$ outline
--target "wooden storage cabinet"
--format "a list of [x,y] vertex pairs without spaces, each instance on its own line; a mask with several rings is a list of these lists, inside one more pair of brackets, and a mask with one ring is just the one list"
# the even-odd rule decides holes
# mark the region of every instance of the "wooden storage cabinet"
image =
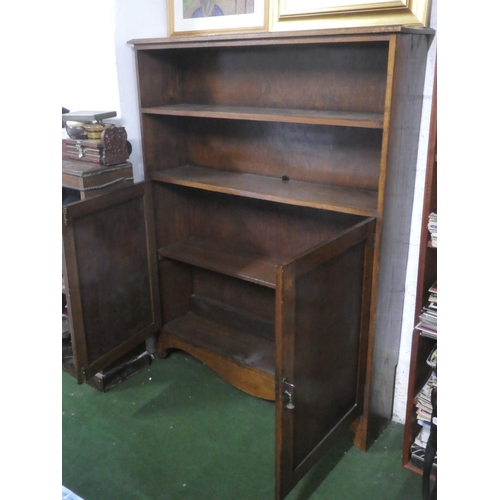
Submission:
[[[172,221],[157,229],[161,279],[161,296],[168,297],[175,291],[177,298],[163,300],[162,317],[165,323],[159,338],[159,353],[170,347],[180,347],[194,354],[238,387],[256,396],[275,399],[275,339],[276,317],[289,314],[287,307],[276,300],[283,288],[283,271],[299,262],[316,259],[300,278],[299,291],[307,295],[298,304],[309,304],[302,314],[317,314],[320,323],[315,326],[327,330],[329,321],[334,318],[335,305],[330,305],[337,286],[346,296],[337,314],[360,318],[365,253],[364,242],[373,231],[373,224],[359,217],[253,199],[158,183],[155,190],[156,208],[171,215]],[[332,318],[313,312],[314,308],[331,307]],[[359,337],[360,325],[353,324],[349,333]],[[331,278],[328,285],[322,285],[327,275]],[[317,267],[321,269],[320,275],[314,276]],[[310,329],[307,323],[301,327]],[[352,366],[358,365],[354,358]]]
[[159,336],[157,351],[161,354],[170,348],[178,348],[190,353],[205,363],[233,385],[250,394],[277,402],[277,419],[284,441],[277,444],[283,456],[279,470],[288,470],[291,478],[280,476],[280,496],[284,495],[307,469],[310,459],[324,447],[323,438],[333,436],[360,415],[363,396],[362,374],[366,363],[369,300],[373,251],[374,219],[260,200],[155,182],[154,197],[156,211],[170,214],[166,221],[157,220],[157,230],[163,326]]
[[[100,260],[112,266],[116,260],[122,267],[102,296],[111,296],[115,286],[135,285],[134,300],[124,302],[128,314],[136,318],[120,332],[127,347],[157,331],[157,353],[163,357],[173,348],[191,353],[239,389],[258,397],[276,401],[276,498],[282,500],[340,433],[351,426],[357,443],[363,450],[389,420],[401,323],[395,315],[404,297],[393,290],[403,288],[428,37],[414,30],[390,28],[291,34],[225,35],[130,41],[135,48],[145,176],[144,181],[85,210],[90,215],[96,208],[124,214],[106,225],[107,243],[101,243]],[[117,259],[109,259],[106,246],[116,241],[115,232],[121,236]],[[127,256],[127,246],[141,248],[140,259]],[[67,213],[69,228],[79,217],[80,213]],[[91,372],[82,360],[80,381]]]

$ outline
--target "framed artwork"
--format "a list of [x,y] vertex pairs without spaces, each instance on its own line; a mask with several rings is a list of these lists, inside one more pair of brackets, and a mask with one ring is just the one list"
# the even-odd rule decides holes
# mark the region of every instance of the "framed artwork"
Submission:
[[267,30],[268,8],[268,0],[168,0],[169,31],[170,35],[189,35]]
[[270,0],[270,9],[269,28],[273,31],[311,29],[345,28],[377,26],[402,25],[417,27],[428,27],[431,0],[310,0],[306,2],[302,0]]

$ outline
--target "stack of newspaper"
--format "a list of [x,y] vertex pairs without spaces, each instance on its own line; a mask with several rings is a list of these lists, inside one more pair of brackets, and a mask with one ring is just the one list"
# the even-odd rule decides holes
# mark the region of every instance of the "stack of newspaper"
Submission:
[[433,338],[437,338],[437,280],[429,289],[429,295],[427,303],[423,308],[419,317],[420,321],[416,326],[416,329],[420,330],[420,334]]
[[430,425],[432,412],[431,397],[431,392],[432,388],[437,386],[437,377],[435,372],[433,372],[417,396],[416,406],[417,410],[417,422],[424,427],[428,428],[430,431]]
[[428,229],[430,233],[431,241],[432,246],[437,248],[437,214],[436,212],[432,212],[429,216],[428,225]]
[[[436,373],[437,367],[437,346],[435,346],[427,360],[427,364],[434,370],[417,396],[415,402],[417,418],[417,422],[421,427],[420,431],[411,447],[411,462],[419,468],[423,468],[425,452],[431,429],[432,408],[431,399],[431,392],[434,387],[437,387],[437,377]],[[437,469],[437,454],[433,462],[432,473],[436,475]]]

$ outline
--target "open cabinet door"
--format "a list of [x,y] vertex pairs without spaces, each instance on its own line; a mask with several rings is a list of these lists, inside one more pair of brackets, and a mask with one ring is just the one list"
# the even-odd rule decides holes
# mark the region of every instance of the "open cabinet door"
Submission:
[[154,232],[151,187],[149,183],[143,182],[97,197],[65,206],[62,213],[63,261],[69,312],[75,370],[78,383],[83,383],[160,329],[161,324],[160,315],[156,248]]
[[277,391],[276,398],[276,500],[282,500],[333,442],[340,433],[347,428],[362,411],[369,318],[373,252],[374,219],[368,219],[349,229],[333,240],[320,245],[277,269],[276,332]]

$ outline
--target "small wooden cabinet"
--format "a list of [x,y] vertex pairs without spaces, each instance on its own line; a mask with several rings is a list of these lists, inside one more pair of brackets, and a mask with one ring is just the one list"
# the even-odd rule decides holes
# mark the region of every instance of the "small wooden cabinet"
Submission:
[[[92,311],[94,332],[77,324],[74,329],[85,333],[86,341],[76,345],[78,380],[83,381],[121,351],[157,332],[157,350],[160,356],[175,348],[191,353],[233,385],[252,395],[276,401],[276,498],[282,500],[340,433],[351,425],[357,443],[363,450],[390,420],[399,341],[402,304],[428,37],[433,31],[394,28],[342,30],[295,34],[255,34],[134,40],[145,172],[145,182],[67,209],[63,223],[67,260],[80,279],[75,308]],[[111,307],[115,314],[104,324],[99,322],[99,312]],[[95,280],[104,281],[95,293]]]

